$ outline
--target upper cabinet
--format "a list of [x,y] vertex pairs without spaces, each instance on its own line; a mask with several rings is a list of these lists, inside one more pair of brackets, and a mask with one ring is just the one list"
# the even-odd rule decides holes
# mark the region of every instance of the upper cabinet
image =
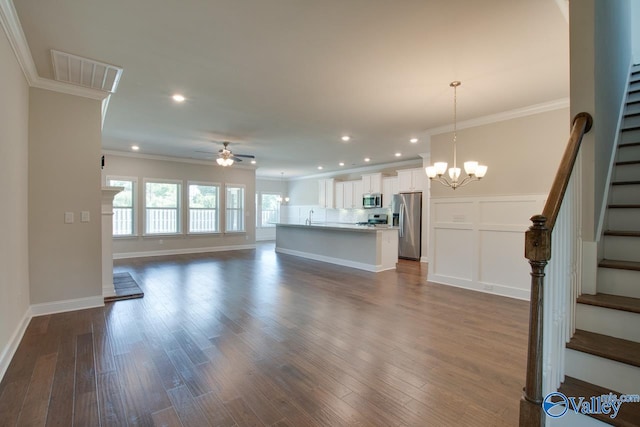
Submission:
[[351,209],[362,208],[362,182],[358,180],[356,181],[352,181],[336,182],[335,187],[335,207],[339,209]]
[[398,170],[398,186],[399,192],[420,192],[424,190],[425,186],[426,175],[423,168],[412,169]]
[[334,191],[334,179],[320,179],[319,182],[319,206],[326,208],[335,208]]
[[335,186],[334,187],[335,191],[334,196],[335,194],[335,208],[338,209],[343,209],[345,208],[344,197],[344,193],[345,183],[343,182],[335,182]]
[[363,184],[362,180],[356,180],[358,181],[353,181],[353,208],[358,209],[362,209],[363,207]]
[[383,178],[382,183],[383,188],[382,195],[382,199],[383,207],[391,207],[393,199],[393,195],[399,193],[399,188],[398,177],[387,177]]
[[363,194],[380,193],[382,192],[382,173],[375,173],[373,174],[367,174],[362,176],[362,186]]

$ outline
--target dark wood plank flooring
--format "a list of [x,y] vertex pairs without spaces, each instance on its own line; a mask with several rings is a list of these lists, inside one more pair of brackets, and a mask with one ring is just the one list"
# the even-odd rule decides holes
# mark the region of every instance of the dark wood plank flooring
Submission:
[[402,260],[397,270],[375,274],[274,253],[272,244],[260,244],[257,250],[116,261],[115,272],[129,271],[146,294],[143,299],[115,302],[100,308],[33,318],[0,386],[0,426],[26,425],[35,426],[154,426],[517,426],[519,401],[525,373],[528,303],[426,282],[426,265]]

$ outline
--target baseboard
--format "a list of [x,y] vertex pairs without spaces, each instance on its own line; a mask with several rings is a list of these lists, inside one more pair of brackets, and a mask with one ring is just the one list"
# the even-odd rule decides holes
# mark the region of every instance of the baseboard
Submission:
[[395,266],[386,268],[381,265],[373,265],[331,257],[309,253],[288,249],[276,247],[275,252],[281,253],[319,261],[348,267],[373,272],[378,272],[395,269]]
[[29,324],[32,316],[28,307],[21,320],[8,343],[0,355],[0,381],[2,380],[17,349],[23,337],[27,327]]
[[44,303],[36,304],[32,304],[30,308],[31,315],[33,317],[71,311],[79,310],[104,306],[104,299],[102,295],[90,297]]
[[428,257],[424,256],[423,255],[420,259],[421,264],[422,263],[426,263],[428,264],[429,262]]
[[248,245],[218,246],[212,247],[175,249],[152,251],[133,252],[113,253],[113,259],[124,259],[161,256],[174,255],[179,255],[201,253],[218,252],[238,250],[243,250],[256,249],[256,244],[250,244]]
[[477,283],[470,280],[446,276],[440,275],[435,275],[428,274],[427,281],[449,286],[457,287],[485,293],[512,298],[522,300],[529,301],[530,297],[530,290],[525,290],[492,283],[479,282]]

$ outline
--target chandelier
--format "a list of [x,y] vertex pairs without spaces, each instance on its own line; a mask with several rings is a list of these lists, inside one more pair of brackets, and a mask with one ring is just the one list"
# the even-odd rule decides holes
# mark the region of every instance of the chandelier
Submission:
[[454,124],[453,147],[453,167],[448,169],[448,178],[444,175],[447,170],[447,162],[437,162],[433,165],[425,168],[426,173],[430,180],[435,179],[442,184],[455,190],[456,188],[461,187],[471,182],[479,180],[484,177],[487,171],[488,167],[484,165],[480,165],[475,161],[470,161],[464,162],[464,168],[467,175],[460,180],[461,170],[457,165],[457,87],[461,85],[461,81],[454,81],[449,84],[454,90]]
[[284,190],[285,188],[283,176],[284,176],[284,172],[281,172],[281,185],[283,192],[284,193],[285,193],[284,197],[280,195],[277,196],[277,202],[280,203],[288,203],[290,199],[287,195],[286,197],[286,193]]

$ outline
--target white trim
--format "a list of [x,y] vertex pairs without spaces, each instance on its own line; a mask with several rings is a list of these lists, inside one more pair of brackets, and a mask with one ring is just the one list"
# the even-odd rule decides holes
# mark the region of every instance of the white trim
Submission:
[[28,307],[22,318],[7,344],[0,354],[0,381],[2,380],[17,349],[23,337],[27,327],[29,324],[32,317]]
[[[214,161],[209,161],[189,158],[177,157],[162,155],[140,153],[140,152],[135,153],[110,149],[102,150],[102,154],[109,155],[133,158],[163,161],[176,162],[209,166],[219,168],[226,168],[221,166],[220,166]],[[255,170],[258,166],[247,164],[249,165],[243,165],[235,163],[231,168],[238,169]],[[140,150],[144,150],[142,146]]]
[[102,295],[95,296],[75,299],[48,302],[37,304],[32,304],[30,308],[31,314],[34,317],[71,311],[100,307],[104,306],[104,299]]
[[[502,121],[510,120],[565,108],[569,108],[569,97],[543,103],[485,116],[480,117],[457,123],[458,130],[486,125]],[[453,124],[429,129],[425,132],[429,135],[436,135],[451,132],[453,132]]]
[[387,270],[395,270],[395,266],[386,268],[381,265],[373,265],[331,257],[310,253],[294,250],[275,247],[276,252],[300,257],[314,260],[344,266],[367,271],[372,272],[379,272]]
[[530,297],[530,290],[526,290],[514,288],[498,284],[485,282],[475,282],[470,280],[448,276],[430,275],[428,281],[431,282],[443,285],[452,286],[485,293],[509,297],[522,300],[529,301]]
[[250,244],[248,245],[218,246],[212,247],[176,249],[152,251],[131,252],[113,253],[113,259],[125,259],[160,256],[192,254],[200,253],[219,252],[239,250],[247,250],[256,249],[256,244]]
[[559,8],[566,22],[569,23],[569,0],[555,0],[557,5]]
[[[342,169],[334,171],[310,175],[308,175],[288,178],[287,181],[293,181],[310,179],[315,178],[329,178],[342,175],[366,172],[373,172],[371,173],[379,172],[384,169],[388,169],[396,167],[411,166],[420,165],[421,167],[423,163],[422,158],[416,158],[390,163],[385,163],[349,169]],[[264,179],[262,176],[260,179]]]
[[427,256],[421,256],[420,261],[422,263],[427,263],[428,265],[429,261],[429,260]]

